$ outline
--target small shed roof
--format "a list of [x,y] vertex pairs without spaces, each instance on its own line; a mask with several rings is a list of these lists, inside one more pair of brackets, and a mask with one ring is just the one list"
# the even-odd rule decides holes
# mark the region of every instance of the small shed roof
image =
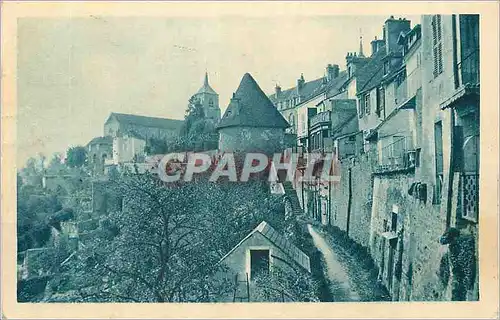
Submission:
[[309,272],[311,271],[310,266],[310,260],[308,256],[294,245],[291,241],[287,239],[273,228],[270,224],[263,220],[259,225],[226,254],[220,261],[221,262],[253,235],[258,232],[279,248],[284,252],[294,261],[300,266]]

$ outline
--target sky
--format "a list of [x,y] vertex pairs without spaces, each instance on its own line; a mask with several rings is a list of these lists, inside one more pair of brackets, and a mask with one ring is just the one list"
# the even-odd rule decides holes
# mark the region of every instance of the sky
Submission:
[[[84,145],[94,137],[103,135],[103,125],[110,113],[115,112],[183,119],[188,99],[202,86],[204,74],[208,72],[211,86],[219,93],[221,111],[225,110],[243,75],[248,71],[266,93],[271,94],[277,82],[285,89],[294,86],[302,72],[306,81],[323,77],[327,63],[338,64],[344,71],[346,53],[359,50],[360,35],[362,35],[365,56],[371,53],[370,41],[375,37],[382,38],[382,27],[387,16],[282,16],[261,17],[226,16],[217,18],[205,17],[102,17],[98,16],[67,18],[22,18],[18,20],[17,90],[18,94],[17,125],[17,165],[22,166],[29,157],[41,153],[48,157],[57,152],[64,152],[69,146]],[[419,16],[403,16],[414,23],[419,23]]]

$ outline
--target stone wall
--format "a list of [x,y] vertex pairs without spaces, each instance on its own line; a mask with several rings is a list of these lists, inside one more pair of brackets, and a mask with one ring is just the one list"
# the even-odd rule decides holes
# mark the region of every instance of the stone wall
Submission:
[[[445,231],[446,216],[442,214],[439,205],[433,205],[430,198],[423,201],[409,195],[408,191],[415,180],[413,173],[401,174],[395,173],[375,176],[373,196],[372,225],[370,233],[370,251],[380,271],[380,278],[385,286],[390,290],[393,300],[421,301],[426,300],[450,300],[450,284],[449,273],[450,269],[447,256],[448,248],[438,242]],[[392,241],[381,234],[393,230],[392,225],[393,212],[397,215],[395,231],[396,238]]]
[[[333,184],[331,204],[332,220],[332,225],[339,227],[342,231],[348,231],[349,236],[354,240],[365,247],[369,247],[369,239],[371,215],[373,179],[372,178],[373,154],[364,154],[358,157],[342,160],[340,167],[340,182]],[[349,201],[349,194],[351,194],[351,200]]]

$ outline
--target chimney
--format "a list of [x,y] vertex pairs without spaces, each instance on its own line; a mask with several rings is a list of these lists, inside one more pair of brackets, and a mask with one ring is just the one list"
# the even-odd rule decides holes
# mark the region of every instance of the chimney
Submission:
[[281,85],[280,87],[277,83],[275,87],[275,94],[277,99],[281,94],[282,90]]
[[373,56],[374,55],[385,45],[385,41],[381,39],[377,39],[376,35],[374,39],[374,40],[371,41],[371,45],[372,51],[371,55]]
[[400,52],[401,49],[397,42],[399,36],[402,32],[406,33],[411,30],[411,23],[409,20],[398,18],[400,19],[395,19],[394,16],[390,16],[390,18],[385,21],[384,28],[384,36],[386,51],[387,54],[393,53]]
[[375,39],[371,41],[371,47],[372,51],[371,55],[373,56],[378,50],[377,39],[376,35],[375,38]]
[[328,82],[338,77],[339,75],[339,66],[336,64],[328,64],[326,69],[327,73],[327,80]]
[[299,90],[300,91],[303,87],[305,82],[303,74],[301,72],[301,75],[299,79],[297,79],[297,90]]

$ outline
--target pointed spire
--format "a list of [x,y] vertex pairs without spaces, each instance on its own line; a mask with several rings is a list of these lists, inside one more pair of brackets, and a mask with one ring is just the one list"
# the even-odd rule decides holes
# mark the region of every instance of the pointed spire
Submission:
[[213,90],[209,84],[208,76],[208,72],[205,72],[204,81],[203,85],[199,90],[197,93],[197,94],[206,93],[216,95],[218,94]]
[[204,84],[205,88],[207,86],[209,86],[208,76],[208,72],[205,72]]
[[359,53],[359,57],[364,57],[363,49],[362,36],[360,36],[360,40]]

